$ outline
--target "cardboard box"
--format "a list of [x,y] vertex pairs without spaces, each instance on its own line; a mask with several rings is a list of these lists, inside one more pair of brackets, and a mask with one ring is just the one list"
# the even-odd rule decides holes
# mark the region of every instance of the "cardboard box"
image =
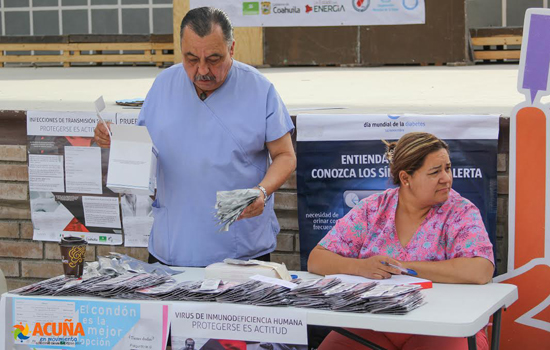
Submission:
[[154,195],[156,184],[156,173],[158,153],[145,126],[125,125],[110,124],[112,135],[107,180],[107,187],[117,193],[125,193],[141,195]]

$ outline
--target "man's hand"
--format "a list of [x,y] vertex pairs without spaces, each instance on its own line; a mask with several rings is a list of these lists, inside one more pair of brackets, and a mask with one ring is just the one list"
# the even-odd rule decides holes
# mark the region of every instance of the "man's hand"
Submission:
[[260,193],[260,196],[243,211],[237,220],[245,219],[254,217],[262,214],[265,206],[264,203],[265,203],[265,199],[263,193]]
[[[94,132],[94,141],[102,148],[109,148],[111,142],[109,134],[105,125],[100,121],[99,120]],[[106,122],[107,125],[110,129],[110,124],[113,124],[110,122]]]
[[378,255],[365,259],[358,259],[357,262],[359,264],[359,268],[358,275],[366,277],[372,279],[385,279],[390,278],[392,274],[398,275],[401,274],[401,271],[397,269],[390,266],[385,265],[384,262],[398,266],[401,266],[401,263],[389,257],[385,256]]

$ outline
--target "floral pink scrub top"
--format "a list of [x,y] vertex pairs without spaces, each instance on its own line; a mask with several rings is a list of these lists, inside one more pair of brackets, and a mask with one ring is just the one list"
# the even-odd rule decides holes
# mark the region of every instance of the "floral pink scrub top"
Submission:
[[405,247],[401,245],[396,232],[395,217],[398,200],[399,188],[391,188],[382,193],[372,195],[362,200],[342,218],[337,221],[335,225],[318,244],[333,252],[346,257],[362,259],[377,255],[389,256],[400,261],[439,261],[462,257],[483,257],[494,263],[492,246],[485,228],[479,211],[476,206],[453,190],[450,191],[449,198],[443,203],[432,207],[421,225]]

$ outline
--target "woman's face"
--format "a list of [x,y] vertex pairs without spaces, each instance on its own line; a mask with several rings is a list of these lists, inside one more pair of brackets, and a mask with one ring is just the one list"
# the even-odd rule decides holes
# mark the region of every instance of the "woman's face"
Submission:
[[443,148],[428,155],[425,159],[423,166],[416,171],[411,175],[405,176],[401,179],[402,185],[409,188],[413,195],[421,205],[431,206],[443,202],[447,200],[452,186],[452,181],[451,164],[448,151]]

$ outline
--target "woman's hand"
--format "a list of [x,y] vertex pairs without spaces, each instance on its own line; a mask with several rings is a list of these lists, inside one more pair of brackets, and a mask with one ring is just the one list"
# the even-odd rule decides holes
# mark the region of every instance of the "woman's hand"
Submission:
[[385,256],[378,255],[365,259],[357,259],[357,275],[358,275],[372,279],[385,279],[390,278],[392,274],[396,275],[401,274],[401,271],[386,264],[391,264],[397,266],[401,266],[401,263],[389,257]]
[[401,266],[401,263],[387,256],[375,256],[365,259],[347,258],[330,251],[319,245],[317,245],[310,254],[308,262],[308,271],[314,273],[323,275],[342,274],[356,275],[374,279],[383,279],[390,278],[392,274],[401,274],[400,270],[384,264],[385,263]]

